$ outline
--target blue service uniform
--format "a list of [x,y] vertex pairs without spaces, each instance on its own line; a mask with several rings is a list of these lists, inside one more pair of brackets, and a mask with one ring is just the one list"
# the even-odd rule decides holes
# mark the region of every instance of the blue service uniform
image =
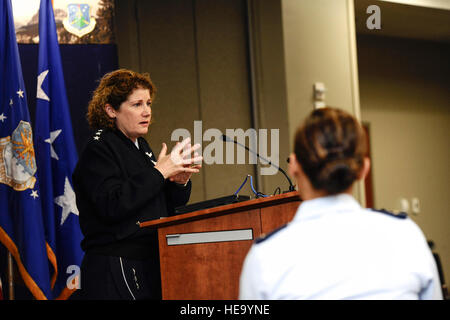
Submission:
[[423,234],[419,227],[405,215],[396,216],[387,212],[380,212],[363,208],[359,204],[350,194],[341,194],[318,198],[302,202],[298,209],[294,218],[288,225],[257,241],[252,247],[245,260],[240,280],[239,299],[291,299],[443,299],[438,273],[434,259]]

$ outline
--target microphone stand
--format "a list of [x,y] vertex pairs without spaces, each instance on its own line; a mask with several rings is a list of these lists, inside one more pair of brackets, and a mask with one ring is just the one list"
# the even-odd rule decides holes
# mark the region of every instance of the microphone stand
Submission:
[[255,155],[260,159],[265,161],[268,164],[274,167],[279,171],[285,176],[289,183],[289,191],[282,192],[284,193],[288,192],[295,191],[295,188],[285,171],[278,166],[274,164],[269,160],[261,156],[256,152],[250,149],[246,146],[240,143],[235,140],[230,138],[227,136],[223,134],[221,139],[225,142],[232,142],[244,148],[249,152]]

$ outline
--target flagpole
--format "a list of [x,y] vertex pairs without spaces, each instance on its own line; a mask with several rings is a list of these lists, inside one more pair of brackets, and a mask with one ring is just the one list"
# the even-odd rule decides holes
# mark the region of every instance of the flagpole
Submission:
[[14,277],[13,262],[12,255],[9,251],[8,254],[7,258],[8,266],[8,272],[7,277],[8,275],[9,294],[9,300],[14,300],[14,280],[13,282]]

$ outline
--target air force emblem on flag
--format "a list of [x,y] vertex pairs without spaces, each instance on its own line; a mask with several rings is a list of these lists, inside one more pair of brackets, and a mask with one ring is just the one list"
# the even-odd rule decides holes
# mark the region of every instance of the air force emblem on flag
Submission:
[[35,154],[33,144],[32,130],[29,122],[21,121],[17,127],[13,132],[11,136],[0,138],[0,182],[9,186],[18,191],[22,191],[33,188],[36,181],[35,175],[37,166],[36,168]]
[[87,4],[68,4],[68,17],[65,19],[63,21],[64,28],[69,32],[76,35],[76,36],[81,37],[91,32],[95,28],[96,22],[95,18],[91,17],[90,14],[91,7]]

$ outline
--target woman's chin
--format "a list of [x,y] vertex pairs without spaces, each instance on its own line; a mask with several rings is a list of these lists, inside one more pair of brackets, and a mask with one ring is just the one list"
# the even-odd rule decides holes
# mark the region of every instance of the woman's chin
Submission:
[[146,135],[148,132],[148,127],[144,128],[141,128],[139,131],[139,135],[142,136]]

